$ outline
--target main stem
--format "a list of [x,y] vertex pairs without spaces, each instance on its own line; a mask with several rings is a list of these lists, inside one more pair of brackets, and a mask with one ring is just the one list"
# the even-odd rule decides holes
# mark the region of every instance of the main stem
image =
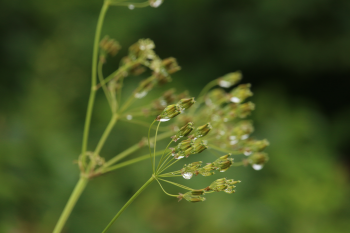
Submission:
[[109,7],[108,2],[109,1],[105,1],[102,7],[99,17],[96,29],[93,51],[92,68],[92,77],[90,94],[87,111],[84,129],[83,139],[82,146],[82,153],[81,153],[83,165],[85,166],[85,161],[87,146],[88,139],[90,126],[92,112],[95,99],[96,92],[97,72],[98,53],[99,49],[99,44],[103,22],[108,8]]
[[138,196],[144,189],[152,183],[155,178],[152,174],[152,177],[136,192],[128,201],[120,210],[114,217],[103,231],[102,233],[108,232],[107,231],[116,220],[123,212]]
[[84,177],[81,177],[75,187],[63,211],[53,231],[53,233],[60,233],[62,230],[70,214],[81,194],[87,185],[88,179]]
[[[91,87],[88,105],[83,135],[82,150],[81,154],[82,158],[82,162],[84,167],[86,166],[85,161],[87,146],[88,139],[90,126],[92,112],[95,99],[96,89],[97,73],[98,49],[103,22],[109,5],[107,1],[105,1],[100,12],[99,18],[97,24],[94,42],[93,52],[92,69],[92,76]],[[60,233],[62,230],[74,207],[80,196],[84,190],[88,182],[88,178],[81,176],[72,193],[52,233]]]

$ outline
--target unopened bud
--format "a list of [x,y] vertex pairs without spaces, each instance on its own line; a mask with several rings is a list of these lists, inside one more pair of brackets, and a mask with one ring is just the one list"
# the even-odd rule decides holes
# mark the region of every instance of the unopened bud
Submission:
[[240,103],[244,101],[247,98],[253,95],[253,94],[250,90],[250,84],[243,84],[241,85],[240,85],[231,91],[230,96],[230,101],[234,103]]
[[235,71],[237,72],[229,73],[218,79],[218,85],[225,88],[228,88],[236,84],[241,80],[242,76],[241,72],[239,71]]
[[197,143],[195,144],[191,151],[191,154],[198,154],[202,152],[208,148],[208,147],[203,141],[199,143]]
[[251,111],[254,110],[255,106],[252,102],[249,102],[242,104],[238,106],[236,110],[236,114],[241,118],[244,118],[248,116],[249,114],[250,116]]
[[180,128],[180,130],[175,134],[177,135],[172,136],[173,141],[175,141],[175,142],[179,139],[185,136],[188,136],[193,129],[194,129],[192,125],[194,124],[192,122],[188,122],[187,124]]
[[156,119],[158,121],[164,122],[169,120],[175,117],[181,113],[180,108],[179,109],[178,105],[174,104],[175,105],[170,105],[166,107],[163,111]]
[[189,136],[192,138],[196,140],[198,138],[204,137],[205,136],[209,133],[212,128],[213,127],[209,124],[211,123],[207,123],[207,124],[200,126],[197,128],[193,135]]
[[175,72],[180,70],[181,68],[182,67],[178,66],[176,59],[172,57],[171,57],[164,59],[162,62],[162,64],[166,70],[168,74],[170,74],[175,73]]
[[181,110],[182,111],[183,111],[191,107],[195,102],[194,97],[190,98],[181,99],[177,104],[179,105],[179,106]]

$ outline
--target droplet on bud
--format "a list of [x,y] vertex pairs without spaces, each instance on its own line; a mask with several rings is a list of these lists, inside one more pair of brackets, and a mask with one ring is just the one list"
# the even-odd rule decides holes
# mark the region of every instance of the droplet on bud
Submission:
[[146,96],[147,95],[147,91],[143,91],[141,92],[135,93],[134,97],[135,95],[135,99],[136,98],[140,99]]
[[133,116],[132,118],[132,115],[128,115],[126,116],[127,120],[132,120]]
[[136,7],[135,6],[131,4],[127,7],[131,10],[132,10]]
[[259,164],[253,164],[252,167],[254,170],[261,170],[263,167],[263,165]]
[[163,0],[149,0],[150,6],[156,8],[160,6],[163,2]]
[[186,179],[191,179],[193,175],[194,174],[190,172],[186,172],[182,174],[183,178]]

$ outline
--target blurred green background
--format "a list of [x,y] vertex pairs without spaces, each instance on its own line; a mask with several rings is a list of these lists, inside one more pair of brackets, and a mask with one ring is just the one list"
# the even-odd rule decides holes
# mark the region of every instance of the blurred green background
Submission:
[[[252,117],[256,127],[255,137],[268,139],[271,144],[267,151],[271,159],[261,172],[247,167],[231,168],[224,176],[242,181],[231,196],[223,193],[208,196],[206,202],[194,204],[183,201],[179,202],[165,195],[155,183],[148,188],[123,214],[110,232],[218,232],[261,233],[268,232],[327,233],[350,232],[350,189],[349,183],[350,125],[349,90],[350,64],[350,0],[235,0],[167,0],[159,9],[147,8],[130,11],[126,8],[111,8],[108,12],[103,32],[117,39],[124,48],[119,55],[107,62],[106,73],[114,69],[129,46],[141,38],[150,38],[156,42],[156,52],[163,58],[175,56],[183,70],[175,74],[172,83],[151,93],[141,104],[150,100],[166,89],[174,86],[179,92],[188,89],[195,96],[207,82],[229,72],[240,70],[244,73],[244,83],[252,83],[254,95],[252,100],[258,106]],[[1,51],[0,88],[0,232],[8,233],[51,232],[79,176],[77,166],[73,162],[80,153],[82,133],[89,91],[92,48],[95,27],[102,0],[33,0],[27,1],[14,0],[0,2]],[[65,232],[100,232],[129,197],[147,180],[151,171],[149,162],[145,161],[91,181],[79,201],[66,226]],[[147,128],[119,123],[102,152],[108,158],[137,142],[147,134]],[[89,150],[93,149],[110,116],[103,95],[98,96],[93,118]],[[202,176],[182,184],[197,186],[209,183]],[[131,78],[126,82],[130,92],[140,79]],[[178,193],[180,189],[165,186],[171,193]],[[145,150],[131,156],[144,155]]]

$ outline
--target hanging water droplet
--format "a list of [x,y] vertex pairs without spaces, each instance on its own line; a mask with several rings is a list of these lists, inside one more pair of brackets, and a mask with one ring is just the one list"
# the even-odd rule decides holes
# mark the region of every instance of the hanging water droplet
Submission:
[[163,0],[154,0],[150,2],[150,6],[156,8],[158,7],[162,4]]
[[132,10],[136,7],[135,6],[131,4],[127,7],[131,10]]
[[219,87],[220,86],[224,88],[229,88],[231,85],[231,83],[227,81],[223,80],[222,79],[219,83]]
[[183,155],[179,155],[173,158],[177,159],[181,159],[185,157]]
[[241,136],[241,140],[246,140],[249,136],[250,135],[246,134]]
[[135,95],[135,99],[136,98],[140,99],[146,96],[147,95],[147,91],[141,91],[143,92],[135,93],[134,97]]
[[193,175],[193,173],[189,172],[184,172],[186,173],[182,173],[184,174],[182,175],[184,179],[191,179]]
[[231,102],[236,103],[240,103],[241,100],[237,97],[232,97],[230,100]]
[[261,170],[263,167],[263,165],[259,164],[253,164],[252,166],[254,170]]
[[132,120],[133,116],[132,118],[132,115],[128,115],[126,116],[127,120]]
[[244,150],[244,155],[248,156],[252,154],[252,151],[246,150],[245,152]]
[[169,121],[171,119],[169,118],[162,118],[160,119],[159,120],[159,121],[164,122]]

